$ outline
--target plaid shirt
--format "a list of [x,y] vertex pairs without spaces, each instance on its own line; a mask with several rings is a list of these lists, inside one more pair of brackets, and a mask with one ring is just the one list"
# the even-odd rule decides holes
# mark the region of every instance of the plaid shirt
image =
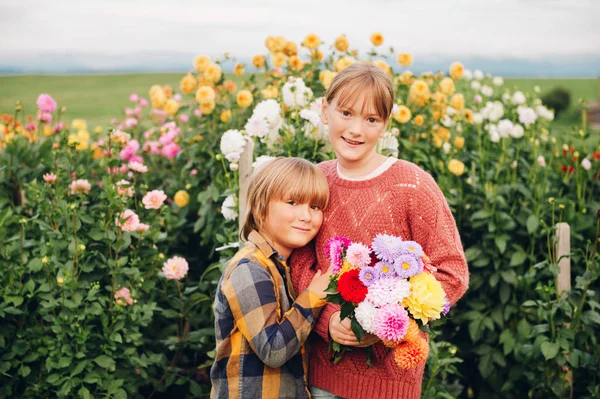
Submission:
[[307,362],[304,344],[326,302],[313,292],[306,290],[296,298],[290,278],[289,269],[282,257],[254,230],[249,236],[249,242],[230,261],[218,285],[214,306],[216,338],[216,357],[210,373],[213,386],[210,397],[223,399],[244,398],[310,398],[307,380]]

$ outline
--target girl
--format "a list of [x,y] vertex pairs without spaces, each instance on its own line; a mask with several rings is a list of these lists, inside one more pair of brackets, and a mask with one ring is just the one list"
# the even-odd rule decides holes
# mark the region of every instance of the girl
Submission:
[[247,201],[248,214],[241,235],[246,244],[230,261],[218,285],[214,306],[216,338],[216,357],[210,373],[213,386],[211,398],[308,398],[304,343],[325,303],[323,299],[331,271],[315,274],[297,296],[291,285],[289,270],[286,261],[293,249],[303,247],[315,237],[323,221],[323,210],[328,203],[329,195],[327,183],[321,171],[310,162],[297,158],[278,158],[265,166],[254,176],[249,186]]
[[[443,194],[431,176],[413,163],[381,155],[376,152],[377,141],[383,135],[393,107],[394,95],[391,80],[383,71],[369,63],[356,63],[341,71],[335,78],[323,98],[321,120],[329,128],[329,137],[337,159],[320,164],[329,184],[330,202],[324,214],[324,223],[316,239],[314,248],[306,247],[295,252],[291,261],[293,286],[300,291],[310,283],[315,271],[294,266],[312,264],[316,256],[317,270],[327,270],[329,263],[324,251],[326,240],[341,234],[353,241],[370,243],[376,235],[382,233],[400,236],[404,239],[418,242],[437,268],[435,276],[441,283],[452,305],[466,292],[468,281],[468,270],[462,246],[455,222]],[[340,320],[340,306],[327,303],[315,327],[317,334],[311,341],[310,380],[312,397],[377,398],[420,398],[425,363],[414,369],[404,370],[396,366],[392,353],[374,336],[366,336],[359,344],[351,330],[348,319]],[[332,339],[341,344],[360,347],[373,345],[373,368],[366,364],[366,351],[358,349],[346,354],[338,364],[333,365],[327,343]]]

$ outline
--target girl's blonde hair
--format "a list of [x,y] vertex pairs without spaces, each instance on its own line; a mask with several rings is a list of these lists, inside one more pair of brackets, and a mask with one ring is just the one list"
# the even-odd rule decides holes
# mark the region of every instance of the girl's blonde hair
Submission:
[[253,176],[249,185],[247,197],[247,213],[244,225],[240,234],[242,240],[247,240],[249,235],[252,230],[260,231],[267,215],[267,211],[270,201],[277,200],[289,199],[301,204],[309,203],[311,205],[315,205],[322,209],[326,207],[329,200],[329,190],[327,181],[321,170],[317,166],[306,160],[299,158],[291,158],[279,157],[265,165]]
[[362,91],[366,93],[367,97],[363,105],[362,113],[367,104],[371,105],[382,119],[387,120],[391,114],[394,101],[394,94],[392,82],[388,75],[381,69],[369,62],[357,62],[344,69],[336,75],[325,94],[325,99],[329,105],[337,96],[339,107],[352,107]]

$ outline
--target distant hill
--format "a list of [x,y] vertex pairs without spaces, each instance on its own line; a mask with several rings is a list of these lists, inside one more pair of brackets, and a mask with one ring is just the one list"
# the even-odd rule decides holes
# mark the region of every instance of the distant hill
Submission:
[[[126,55],[118,54],[76,53],[43,53],[32,55],[15,55],[5,54],[0,61],[0,75],[26,74],[68,74],[126,73],[163,72],[185,72],[193,69],[192,62],[197,53],[157,51],[132,53]],[[415,64],[408,69],[416,73],[427,71],[447,70],[452,61],[460,61],[470,70],[479,69],[486,73],[508,77],[531,77],[548,78],[552,77],[593,78],[600,76],[600,54],[564,57],[547,57],[536,59],[467,57],[451,58],[447,56],[415,56]],[[247,70],[251,72],[250,58],[241,58],[237,60],[248,65]],[[224,71],[232,71],[233,61],[223,65]],[[394,60],[388,60],[395,68],[399,68]]]

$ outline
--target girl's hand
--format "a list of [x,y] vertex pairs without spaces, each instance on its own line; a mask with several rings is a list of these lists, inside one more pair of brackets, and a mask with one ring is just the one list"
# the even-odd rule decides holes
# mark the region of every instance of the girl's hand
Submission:
[[330,267],[324,274],[319,270],[315,275],[307,288],[312,291],[318,295],[323,298],[330,293],[325,292],[330,282],[330,278],[332,275],[332,268]]
[[344,320],[340,320],[340,313],[339,311],[332,314],[329,321],[329,331],[332,338],[337,343],[348,346],[361,347],[365,347],[370,346],[379,341],[379,338],[375,335],[367,333],[363,336],[360,342],[357,339],[350,326],[350,318],[345,318]]

